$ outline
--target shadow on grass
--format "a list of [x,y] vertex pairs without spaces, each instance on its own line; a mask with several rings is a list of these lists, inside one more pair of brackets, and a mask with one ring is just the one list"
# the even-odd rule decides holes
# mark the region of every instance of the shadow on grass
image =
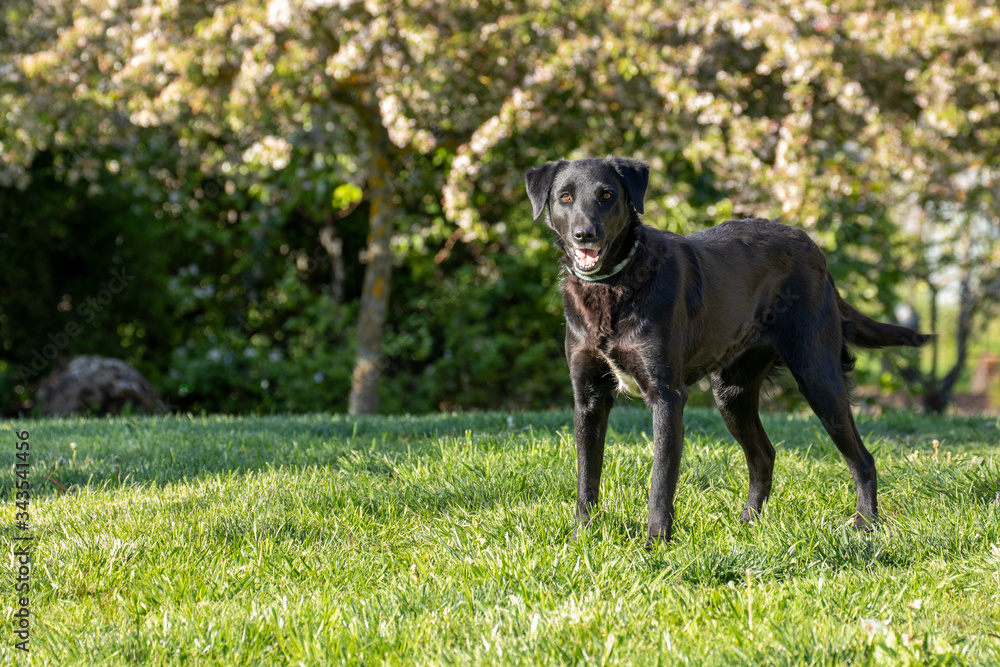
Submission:
[[[0,422],[0,431],[30,430],[33,488],[36,493],[61,493],[74,486],[109,487],[168,483],[226,473],[243,474],[272,468],[317,466],[390,481],[397,466],[418,457],[433,462],[471,442],[479,449],[512,451],[536,446],[566,448],[572,421],[570,410],[530,413],[476,413],[389,417],[350,417],[342,415],[308,415],[265,417],[183,416],[95,419],[57,419]],[[954,438],[988,438],[996,420],[980,418],[957,419],[893,415],[879,419],[866,417],[859,420],[862,432],[877,430],[891,437],[920,428],[952,433]],[[765,414],[765,425],[775,442],[785,440],[783,448],[814,459],[840,457],[816,419]],[[398,499],[414,506],[440,510],[497,497],[503,490],[473,463],[458,486],[431,484],[436,493]],[[700,438],[710,447],[726,448],[718,463],[743,468],[742,454],[714,409],[689,409],[684,417],[689,441]],[[612,412],[611,429],[622,439],[650,438],[651,420],[648,410],[628,405]],[[961,491],[991,503],[1000,489],[996,466],[974,472]],[[914,491],[938,497],[945,483],[948,493],[957,493],[953,481],[930,478]],[[692,475],[687,484],[709,488],[724,482],[725,469],[710,464],[711,480]],[[9,466],[14,462],[14,448],[0,450],[0,465]],[[0,487],[3,497],[12,498],[13,482],[9,476]],[[550,470],[546,483],[557,477],[561,489],[565,471]],[[573,485],[572,474],[564,480],[570,499]]]
[[[550,437],[567,422],[567,413],[545,412],[516,414],[512,430],[507,413],[354,418],[342,415],[315,415],[268,417],[189,416],[55,419],[0,422],[0,431],[30,431],[32,485],[36,493],[58,493],[75,486],[116,486],[153,483],[163,484],[228,472],[242,473],[286,466],[324,466],[377,474],[390,472],[393,459],[410,456],[436,459],[466,433],[479,446],[491,446],[487,441],[510,448],[527,446],[531,438],[515,437],[529,427],[538,437]],[[0,466],[11,466],[14,462],[14,447],[0,450]],[[9,497],[14,483],[8,478],[0,484],[0,495]]]

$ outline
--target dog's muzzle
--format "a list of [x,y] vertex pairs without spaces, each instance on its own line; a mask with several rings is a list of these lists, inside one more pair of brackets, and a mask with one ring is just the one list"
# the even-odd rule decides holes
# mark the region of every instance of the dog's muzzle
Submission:
[[577,248],[574,251],[574,257],[577,268],[584,272],[588,272],[594,270],[597,264],[603,249]]

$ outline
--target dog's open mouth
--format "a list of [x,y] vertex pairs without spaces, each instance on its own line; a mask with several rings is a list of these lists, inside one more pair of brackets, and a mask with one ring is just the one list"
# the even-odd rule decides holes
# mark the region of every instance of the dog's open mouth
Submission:
[[593,271],[596,267],[603,249],[577,248],[574,251],[574,258],[578,269],[583,272]]

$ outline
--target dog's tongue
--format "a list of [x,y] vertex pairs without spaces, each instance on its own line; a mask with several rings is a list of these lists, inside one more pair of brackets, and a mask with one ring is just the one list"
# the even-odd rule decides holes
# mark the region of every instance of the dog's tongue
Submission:
[[584,268],[589,268],[595,265],[600,251],[596,249],[583,249],[577,248],[575,251],[575,259],[580,266]]

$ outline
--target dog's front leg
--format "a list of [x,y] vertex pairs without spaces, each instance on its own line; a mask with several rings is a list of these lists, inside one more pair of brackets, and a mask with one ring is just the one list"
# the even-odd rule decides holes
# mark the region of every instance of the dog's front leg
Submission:
[[683,387],[679,389],[670,388],[652,403],[654,443],[652,479],[648,503],[649,515],[647,548],[658,542],[665,543],[671,539],[672,525],[674,514],[674,501],[683,443],[683,410],[686,399],[686,393]]
[[573,357],[570,364],[574,391],[574,432],[577,454],[577,495],[576,510],[577,526],[573,533],[574,538],[580,527],[588,525],[591,518],[591,510],[598,504],[600,480],[602,472],[606,433],[609,414],[614,402],[614,384],[609,380],[610,370],[597,356],[584,353]]

